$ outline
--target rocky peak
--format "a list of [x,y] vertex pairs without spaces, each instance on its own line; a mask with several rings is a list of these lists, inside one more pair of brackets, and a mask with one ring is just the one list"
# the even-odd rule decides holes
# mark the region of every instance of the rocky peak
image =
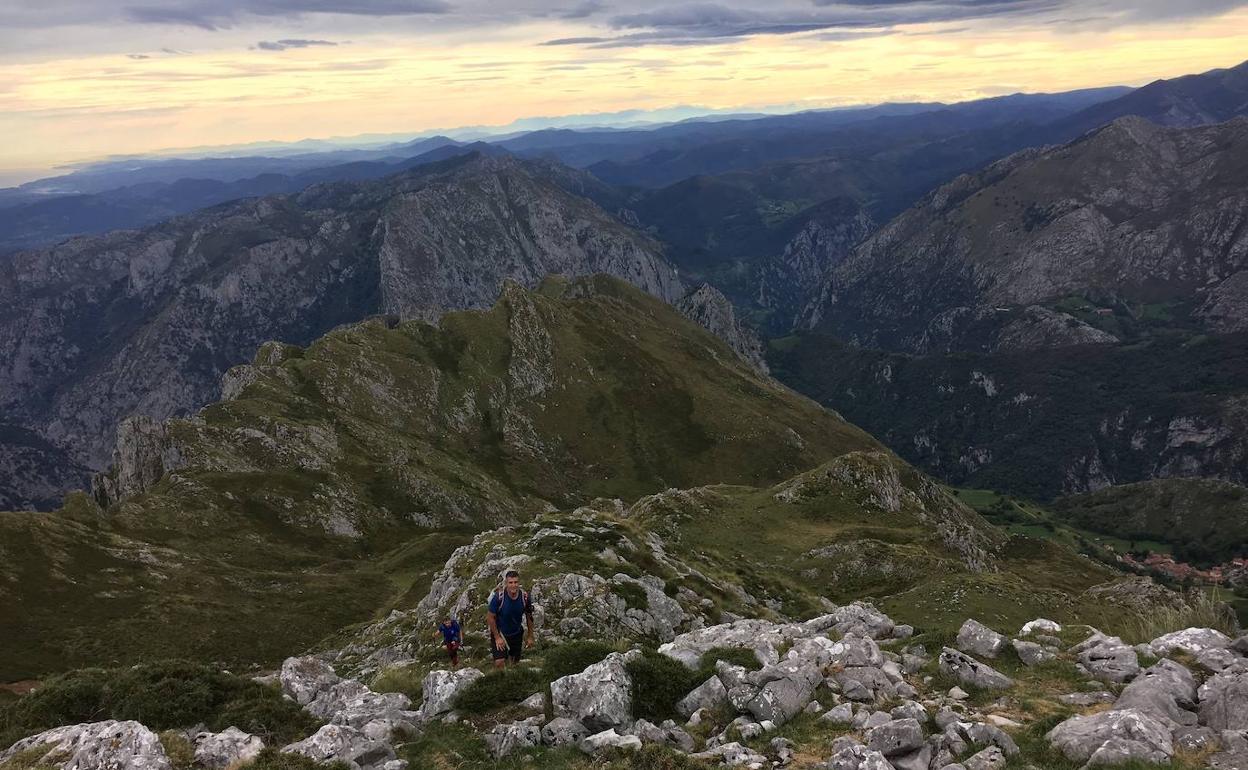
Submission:
[[732,303],[721,291],[707,283],[703,283],[678,300],[674,305],[682,315],[706,329],[724,341],[754,368],[765,375],[768,371],[764,356],[762,342],[754,331],[743,324],[737,317]]
[[[1220,328],[1237,328],[1239,303],[1218,288],[1248,268],[1248,229],[1244,228],[1248,174],[1248,119],[1189,129],[1162,128],[1137,117],[1126,117],[1065,146],[1025,152],[950,183],[871,237],[830,273],[805,316],[808,324],[865,346],[921,352],[932,347],[923,341],[947,336],[940,326],[952,318],[986,318],[994,312],[1035,307],[1061,312],[1053,306],[1068,297],[1109,296],[1123,302],[1207,305],[1203,315]],[[999,313],[999,325],[1016,325],[1005,337],[1020,340],[1055,340],[1051,320],[1034,310],[1022,316]],[[972,333],[943,343],[950,350],[988,350],[985,336],[998,333],[980,324]],[[1086,331],[1070,338],[1077,344],[1094,340]],[[1034,332],[1019,328],[1019,321],[1038,325]]]

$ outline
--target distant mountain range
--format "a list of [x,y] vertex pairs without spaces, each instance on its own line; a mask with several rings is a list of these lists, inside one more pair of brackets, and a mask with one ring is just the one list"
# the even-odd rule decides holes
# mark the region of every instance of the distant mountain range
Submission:
[[[218,395],[220,376],[270,338],[301,345],[334,327],[378,313],[432,320],[447,310],[488,306],[508,278],[533,287],[548,273],[617,275],[672,303],[699,286],[680,306],[758,362],[759,344],[742,319],[773,337],[810,330],[771,351],[779,376],[882,435],[902,455],[952,480],[1014,485],[1021,465],[1006,455],[1021,431],[1050,424],[1080,391],[1056,384],[1043,393],[1007,384],[1030,350],[1044,349],[1059,368],[1067,351],[1099,345],[1139,363],[1150,359],[1140,344],[1164,344],[1169,378],[1201,369],[1209,351],[1188,342],[1227,346],[1246,325],[1241,233],[1244,121],[1179,129],[1245,113],[1243,65],[1136,89],[1101,89],[1053,95],[1018,95],[956,105],[908,105],[681,123],[648,130],[547,130],[468,146],[442,136],[394,147],[267,158],[168,160],[131,166],[119,162],[0,194],[14,204],[0,210],[0,243],[46,242],[94,229],[110,231],[0,258],[0,371],[2,507],[49,506],[60,492],[108,463],[115,427],[133,413],[161,418],[190,412]],[[1141,402],[1136,433],[1073,421],[1061,432],[1079,450],[1023,484],[1035,495],[1050,496],[1159,475],[1233,475],[1240,444],[1219,437],[1238,423],[1235,397],[1197,385],[1201,398]],[[1031,407],[994,422],[967,406],[959,420],[921,388],[881,385],[875,398],[860,399],[863,371],[882,375],[903,358],[936,382],[955,355],[979,355],[977,372]],[[892,425],[880,424],[881,405],[904,394],[910,404]],[[1111,126],[1083,136],[1083,125],[1124,116]],[[1172,394],[1181,381],[1160,377],[1154,384]],[[1188,424],[1201,448],[1184,450]],[[1082,368],[1095,383],[1114,373]]]

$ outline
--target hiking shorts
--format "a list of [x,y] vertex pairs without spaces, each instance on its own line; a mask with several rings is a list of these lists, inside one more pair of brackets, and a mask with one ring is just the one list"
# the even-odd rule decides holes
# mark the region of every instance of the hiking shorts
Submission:
[[497,640],[491,635],[490,643],[491,655],[494,660],[501,660],[509,658],[514,662],[519,662],[521,658],[524,645],[524,633],[522,632],[511,636],[505,636],[506,648],[501,650],[497,648]]
[[448,652],[450,659],[453,663],[457,664],[459,655],[460,645],[459,641],[451,641],[453,642],[448,642],[444,645]]

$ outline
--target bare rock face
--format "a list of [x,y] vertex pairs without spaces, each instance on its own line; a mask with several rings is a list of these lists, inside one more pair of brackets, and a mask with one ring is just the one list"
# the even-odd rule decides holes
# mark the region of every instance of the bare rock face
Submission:
[[613,653],[604,660],[588,667],[583,672],[562,677],[551,683],[551,700],[555,716],[577,720],[591,731],[603,731],[632,724],[632,680],[624,666],[638,654]]
[[972,619],[968,619],[961,627],[955,643],[959,650],[983,657],[996,658],[1006,646],[1008,640],[1002,635]]
[[22,752],[46,746],[48,752],[38,764],[71,770],[172,770],[172,764],[156,734],[136,721],[109,721],[59,727],[22,740],[5,750],[0,750],[0,765]]
[[396,759],[394,751],[389,744],[381,740],[371,739],[358,729],[342,725],[330,724],[322,727],[312,736],[283,748],[282,753],[300,754],[318,762],[343,761],[354,770],[381,770],[387,763]]
[[[12,255],[0,269],[0,413],[69,453],[75,463],[100,470],[109,462],[115,431],[123,419],[136,413],[159,419],[192,411],[220,395],[222,375],[233,365],[247,362],[267,339],[304,345],[334,327],[380,313],[431,320],[450,310],[489,307],[506,278],[531,287],[552,273],[574,276],[601,273],[616,275],[671,303],[684,293],[675,271],[661,256],[659,245],[584,199],[566,193],[529,164],[515,159],[466,156],[374,182],[319,185],[296,195],[244,200],[182,217],[145,229],[76,239],[51,248]],[[16,487],[26,483],[20,476],[5,482]]]
[[1136,759],[1148,763],[1163,763],[1169,761],[1174,752],[1170,731],[1163,722],[1136,710],[1115,710],[1092,715],[1071,717],[1051,730],[1046,737],[1050,743],[1072,761],[1085,762],[1090,766],[1119,764]]
[[942,672],[957,679],[960,683],[983,689],[1007,689],[1013,686],[1012,680],[994,669],[956,650],[944,648],[939,657],[939,664]]
[[1186,129],[1164,129],[1141,118],[1125,117],[1070,144],[1056,148],[1027,150],[945,185],[862,244],[827,274],[822,291],[806,314],[808,323],[865,346],[922,353],[940,350],[986,351],[1002,347],[1105,342],[1107,336],[1068,316],[1055,315],[1051,306],[1062,298],[1107,289],[1120,299],[1154,302],[1170,300],[1194,304],[1214,331],[1243,328],[1244,271],[1248,268],[1248,234],[1243,226],[1248,208],[1242,165],[1235,162],[1248,144],[1248,119]]
[[801,323],[800,314],[810,305],[826,274],[837,267],[876,227],[870,216],[857,202],[847,198],[836,198],[817,206],[811,218],[785,246],[781,254],[759,266],[756,305],[772,312],[776,317],[770,320],[770,328],[777,333],[785,333]]
[[766,373],[768,369],[764,359],[762,342],[754,331],[743,325],[737,318],[732,304],[724,294],[709,284],[704,283],[676,301],[675,306],[685,317],[705,328],[713,334],[723,340],[747,362],[761,372]]
[[179,447],[171,440],[164,424],[144,415],[124,420],[118,428],[118,437],[114,457],[114,472],[110,475],[97,475],[93,482],[93,493],[98,502],[104,507],[125,497],[142,493],[156,483],[166,473],[181,467],[183,460]]
[[235,727],[231,727],[219,733],[202,732],[196,735],[193,740],[195,764],[208,770],[222,770],[248,763],[255,759],[265,747],[263,739],[244,732]]

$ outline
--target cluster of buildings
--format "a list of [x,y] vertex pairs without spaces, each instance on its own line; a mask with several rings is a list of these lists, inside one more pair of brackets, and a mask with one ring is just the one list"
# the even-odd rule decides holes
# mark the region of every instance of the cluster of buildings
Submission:
[[1121,562],[1134,569],[1159,573],[1181,581],[1201,582],[1218,585],[1248,586],[1248,558],[1240,557],[1229,562],[1204,569],[1200,569],[1184,562],[1177,562],[1169,555],[1150,552],[1142,559],[1138,559],[1128,553],[1118,557]]

